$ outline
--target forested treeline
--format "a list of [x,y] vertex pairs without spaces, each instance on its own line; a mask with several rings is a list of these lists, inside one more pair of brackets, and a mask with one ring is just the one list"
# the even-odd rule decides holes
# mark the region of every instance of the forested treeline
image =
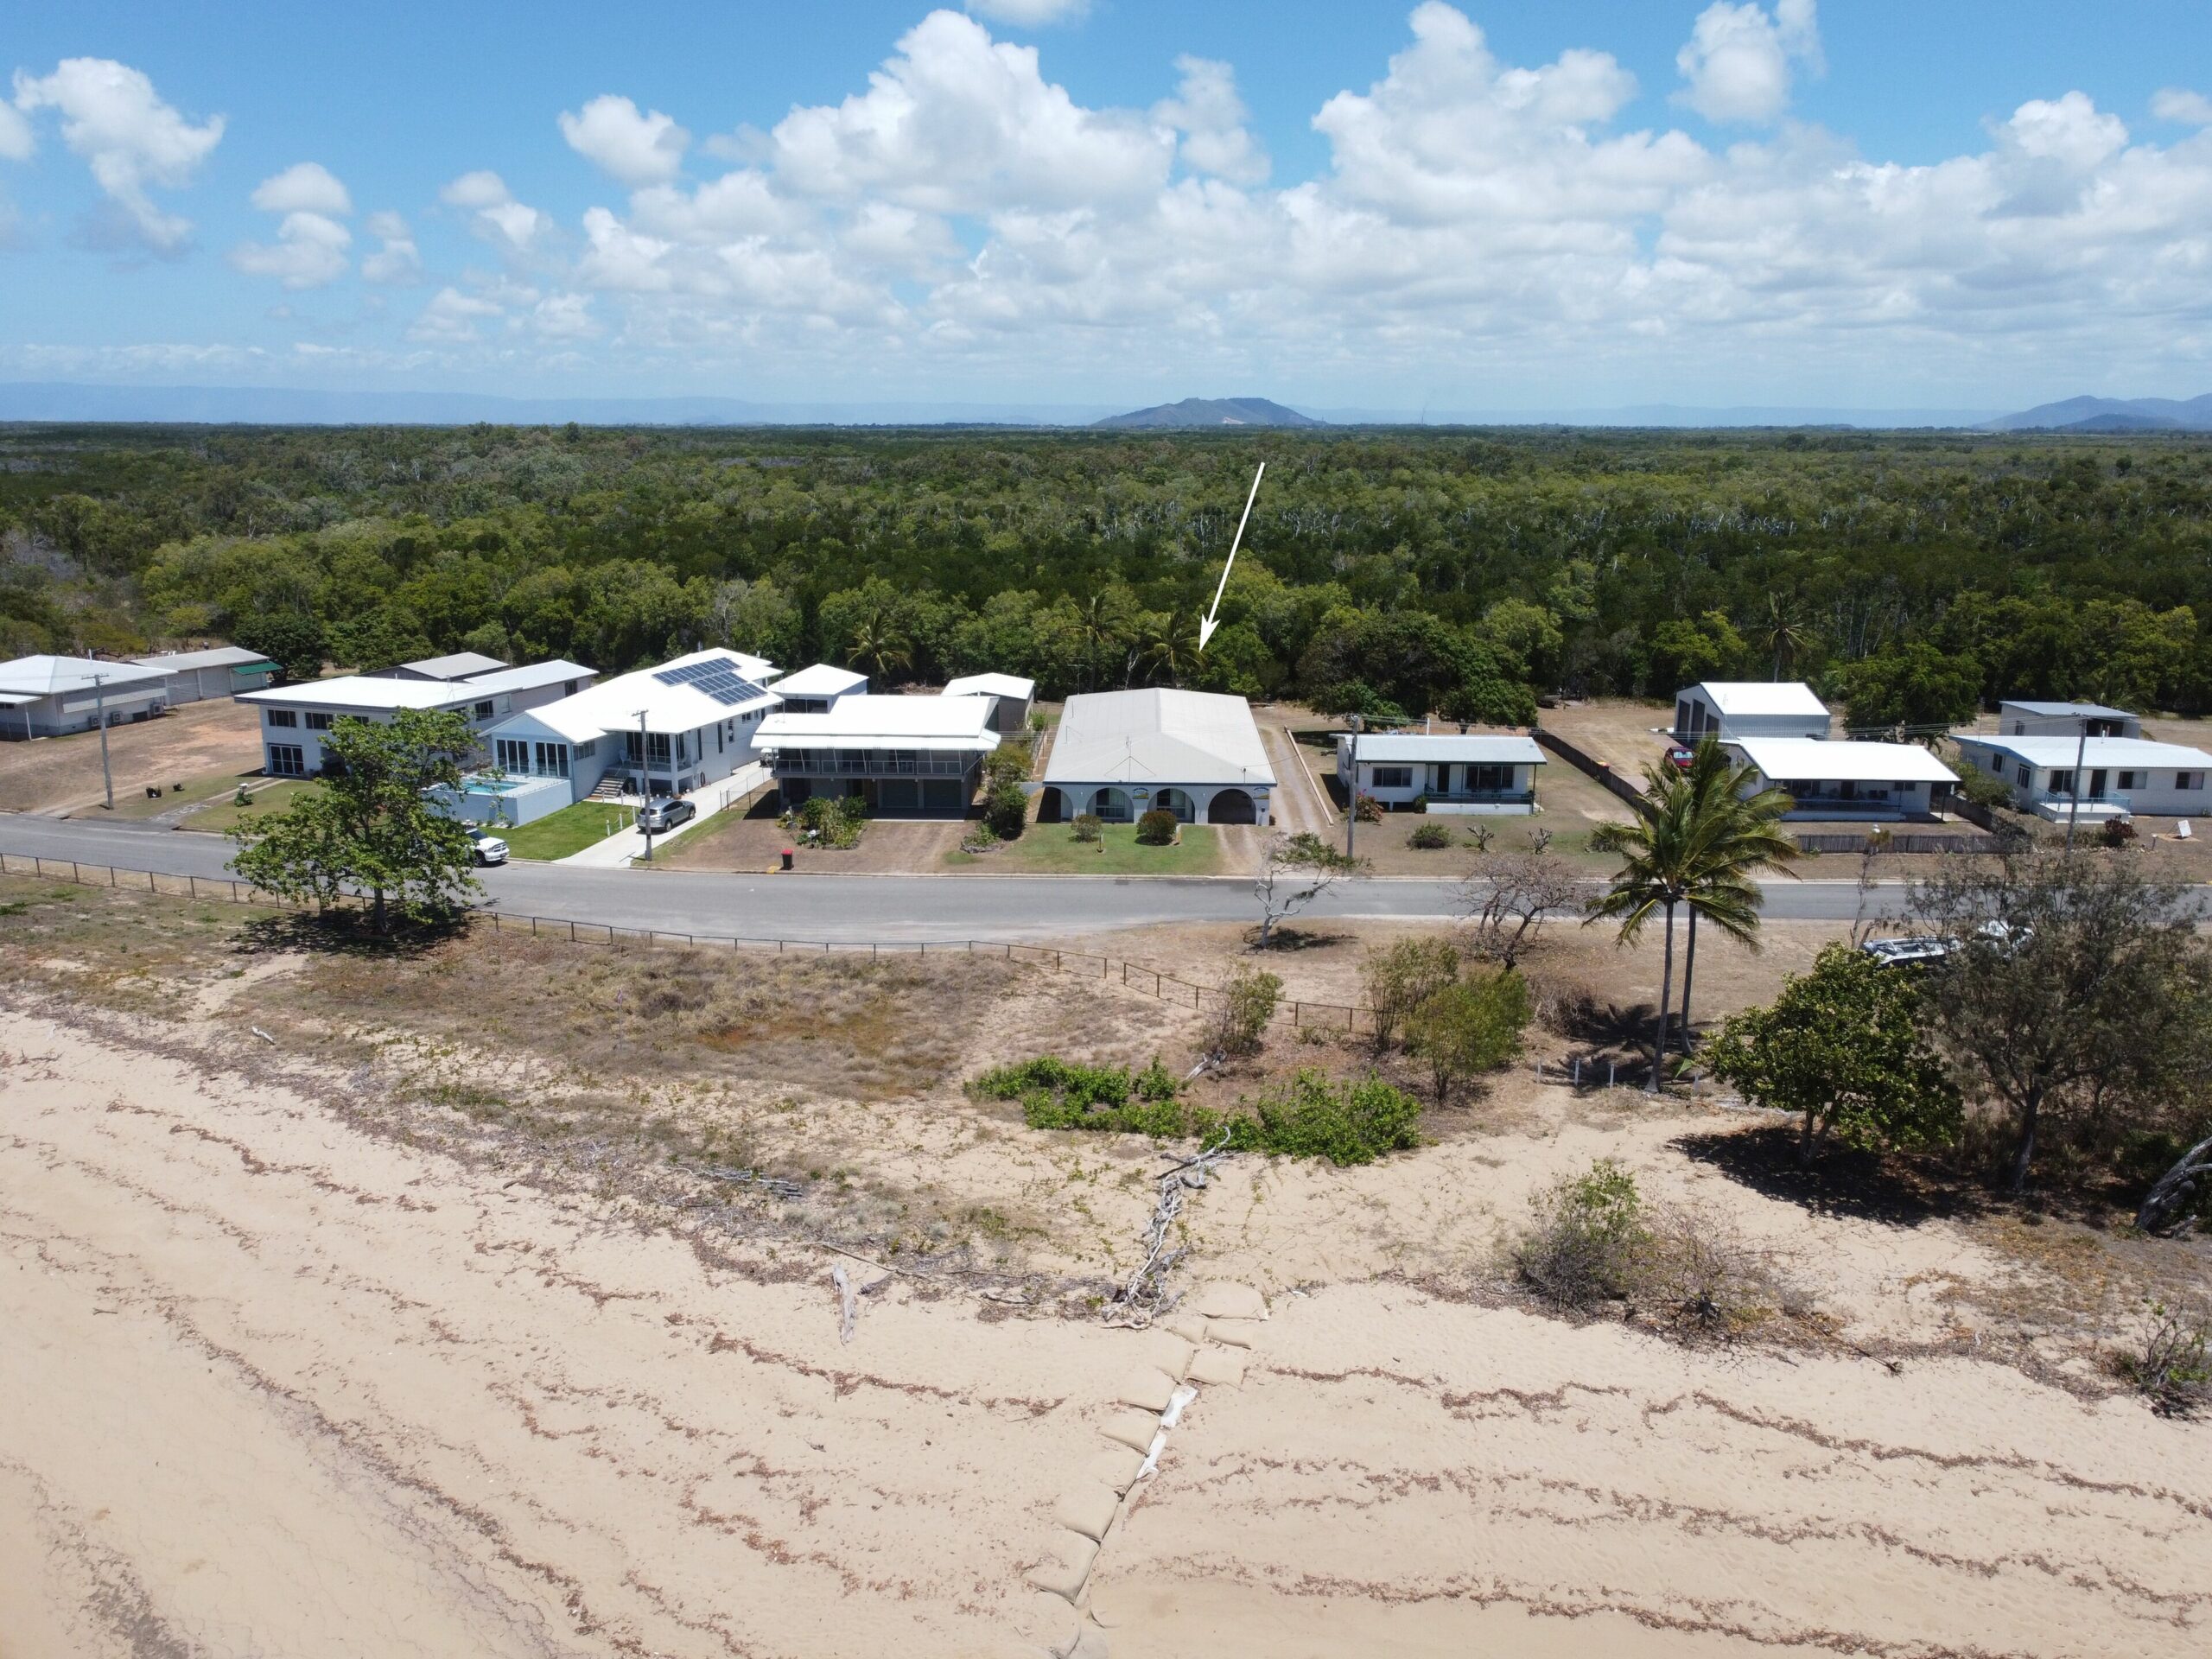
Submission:
[[[1909,722],[2002,695],[2086,697],[2201,711],[2212,699],[2212,449],[2197,440],[1849,434],[1378,430],[1147,435],[966,430],[17,428],[0,429],[0,655],[235,638],[305,671],[321,660],[359,666],[465,647],[517,658],[562,653],[613,671],[706,643],[732,644],[788,665],[825,657],[893,682],[994,668],[1033,675],[1049,695],[1135,682],[1300,695],[1340,708],[1525,720],[1536,692],[1660,694],[1712,675],[1806,677],[1849,702],[1854,724]],[[1200,655],[1196,632],[1258,460],[1269,467],[1212,644]]]

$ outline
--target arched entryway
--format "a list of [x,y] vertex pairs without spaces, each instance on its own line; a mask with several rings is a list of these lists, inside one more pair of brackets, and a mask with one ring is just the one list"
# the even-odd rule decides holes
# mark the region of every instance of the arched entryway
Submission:
[[1058,823],[1065,820],[1065,804],[1064,793],[1058,787],[1047,785],[1039,791],[1038,821],[1041,823]]
[[1252,797],[1241,788],[1227,788],[1216,791],[1208,804],[1207,823],[1217,824],[1255,824],[1257,821],[1255,806]]
[[1092,798],[1090,811],[1105,823],[1125,823],[1132,821],[1132,810],[1130,797],[1125,790],[1109,787],[1097,790]]
[[1169,786],[1154,791],[1151,804],[1153,810],[1169,811],[1181,823],[1191,823],[1197,821],[1196,809],[1192,798],[1187,792],[1179,788]]

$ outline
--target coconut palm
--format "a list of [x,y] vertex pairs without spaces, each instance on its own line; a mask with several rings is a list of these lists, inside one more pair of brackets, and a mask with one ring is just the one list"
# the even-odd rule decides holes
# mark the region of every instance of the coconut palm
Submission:
[[855,665],[867,669],[880,686],[892,669],[906,667],[912,659],[906,636],[885,609],[872,608],[854,625],[847,652],[848,659]]
[[1780,868],[1800,855],[1796,841],[1779,826],[1792,802],[1784,791],[1771,787],[1747,793],[1757,777],[1756,769],[1736,760],[1709,734],[1698,746],[1683,780],[1700,802],[1699,817],[1712,825],[1700,842],[1698,872],[1683,900],[1688,912],[1688,935],[1679,1029],[1684,1052],[1688,1052],[1692,1033],[1691,1008],[1698,925],[1701,915],[1756,952],[1758,913],[1764,899],[1752,878],[1761,871]]
[[1164,677],[1169,685],[1179,684],[1183,676],[1195,667],[1199,654],[1195,621],[1185,613],[1147,613],[1140,623],[1140,644],[1141,658],[1154,678]]
[[1129,610],[1126,591],[1109,585],[1096,590],[1077,605],[1077,630],[1083,642],[1086,690],[1094,687],[1098,663],[1120,649],[1130,635]]
[[[1700,746],[1687,772],[1657,761],[1646,769],[1647,805],[1637,821],[1602,826],[1591,839],[1593,849],[1622,855],[1623,864],[1606,893],[1591,903],[1588,921],[1615,920],[1621,945],[1634,945],[1653,918],[1663,916],[1665,930],[1661,1003],[1653,1033],[1650,1090],[1656,1092],[1672,1017],[1675,913],[1687,907],[1693,929],[1700,917],[1755,950],[1762,896],[1752,874],[1796,855],[1796,843],[1773,826],[1788,798],[1770,790],[1745,799],[1741,792],[1756,773],[1734,761],[1709,736]],[[1685,1033],[1689,982],[1685,975]]]
[[1765,613],[1757,623],[1757,635],[1772,653],[1774,680],[1781,681],[1786,665],[1791,665],[1814,638],[1814,629],[1796,601],[1771,592],[1767,595]]

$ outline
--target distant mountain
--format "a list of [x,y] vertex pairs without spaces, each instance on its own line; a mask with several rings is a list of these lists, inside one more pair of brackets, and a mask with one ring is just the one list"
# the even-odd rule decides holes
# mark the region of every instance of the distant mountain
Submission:
[[322,390],[281,387],[135,385],[57,383],[0,383],[0,421],[229,424],[543,425],[573,422],[585,425],[951,425],[1082,426],[1111,406],[1001,404],[775,404],[715,397],[601,397],[575,396],[518,397],[467,392]]
[[1125,429],[1175,429],[1233,425],[1284,428],[1315,428],[1328,423],[1262,397],[1211,399],[1192,397],[1177,402],[1109,416],[1092,423],[1096,427]]
[[1986,423],[1986,430],[2051,430],[2082,433],[2110,433],[2158,431],[2196,432],[2212,431],[2212,393],[2185,400],[2158,398],[2120,399],[2081,396],[2041,405]]

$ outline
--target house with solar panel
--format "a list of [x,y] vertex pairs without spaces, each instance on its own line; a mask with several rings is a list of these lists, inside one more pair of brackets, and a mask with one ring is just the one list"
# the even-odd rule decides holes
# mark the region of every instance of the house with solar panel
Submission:
[[760,723],[783,702],[768,686],[781,672],[765,659],[719,646],[687,654],[659,666],[618,676],[493,725],[483,734],[492,767],[467,779],[458,807],[462,816],[488,822],[524,824],[578,801],[691,794],[755,762]]

